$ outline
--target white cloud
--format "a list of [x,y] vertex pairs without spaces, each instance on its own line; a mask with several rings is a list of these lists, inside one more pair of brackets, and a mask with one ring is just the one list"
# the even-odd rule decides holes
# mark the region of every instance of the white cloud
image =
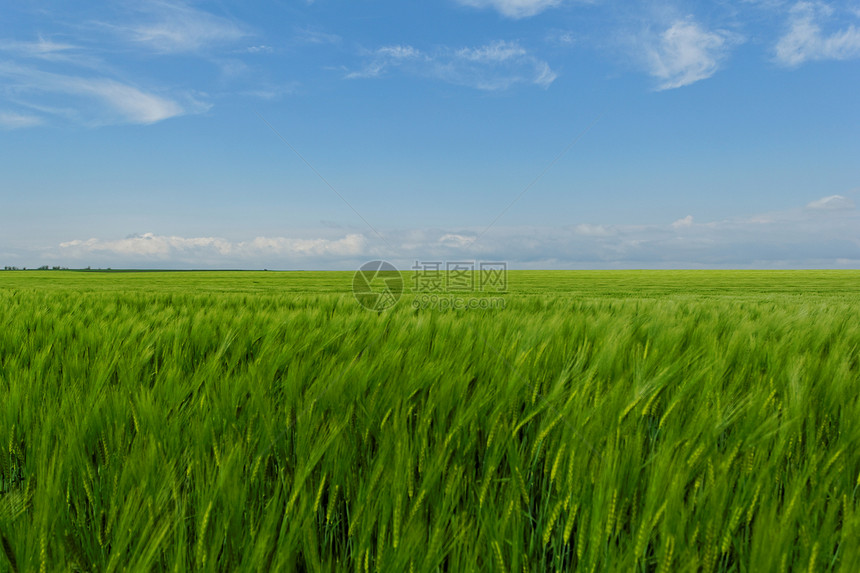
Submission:
[[769,268],[860,267],[860,211],[848,207],[830,208],[841,202],[827,197],[820,201],[828,208],[795,208],[752,216],[694,223],[691,215],[666,224],[600,224],[583,222],[564,227],[495,227],[482,236],[484,228],[384,230],[385,242],[372,234],[336,229],[319,230],[311,238],[283,237],[261,237],[239,241],[216,237],[184,237],[148,233],[115,240],[96,239],[67,241],[40,259],[67,266],[83,265],[123,267],[196,268],[356,268],[366,260],[386,259],[405,271],[417,261],[508,261],[512,268]]
[[816,210],[848,210],[856,208],[853,200],[840,195],[833,195],[810,202],[806,207],[807,209]]
[[130,123],[147,124],[153,123],[183,114],[184,110],[177,102],[149,93],[144,92],[136,88],[113,80],[105,79],[69,78],[66,82],[69,93],[79,93],[97,98],[113,109],[123,118]]
[[613,225],[581,223],[564,228],[533,227],[529,228],[494,228],[477,242],[462,249],[447,243],[448,251],[432,253],[440,260],[451,259],[508,260],[516,267],[539,268],[789,268],[860,266],[860,213],[856,210],[825,210],[812,212],[807,209],[797,208],[744,218],[736,218],[695,223],[691,215],[665,225]]
[[469,235],[469,236],[456,233],[446,233],[439,238],[438,243],[445,246],[461,248],[466,247],[476,240],[477,235]]
[[405,45],[394,45],[392,46],[388,46],[382,47],[377,50],[377,54],[383,57],[390,58],[394,60],[401,60],[419,57],[421,53],[411,46]]
[[672,227],[676,229],[691,227],[694,220],[692,215],[687,215],[687,216],[677,220],[672,223]]
[[457,51],[456,56],[467,61],[482,63],[496,63],[503,62],[523,57],[527,55],[526,50],[517,43],[513,42],[498,41],[482,46],[474,48],[463,48]]
[[318,29],[307,27],[296,30],[296,34],[293,40],[298,43],[303,44],[316,45],[337,44],[343,40],[339,35],[322,31]]
[[263,45],[259,45],[249,46],[244,49],[239,51],[245,53],[254,54],[273,53],[273,48],[268,45]]
[[257,98],[264,100],[273,101],[288,95],[294,94],[301,85],[297,82],[280,85],[262,84],[259,88],[238,92],[242,95]]
[[261,74],[250,77],[248,65],[237,58],[217,59],[214,49],[234,44],[222,53],[262,54],[275,52],[269,44],[246,42],[252,34],[243,24],[198,8],[182,0],[145,0],[116,7],[123,15],[109,22],[86,21],[69,26],[51,36],[40,36],[34,41],[0,40],[0,106],[5,100],[16,106],[45,111],[43,120],[61,119],[92,126],[122,123],[149,124],[180,115],[208,110],[211,106],[200,101],[188,89],[184,92],[138,84],[124,57],[131,50],[138,51],[142,48],[163,54],[192,53],[218,64],[221,70],[221,83],[242,81],[242,90],[259,91],[261,81],[255,81]]
[[13,112],[0,112],[0,129],[13,129],[29,127],[40,125],[44,122],[40,117],[28,114],[21,114]]
[[807,61],[818,60],[846,60],[860,57],[860,30],[854,24],[828,34],[823,31],[822,26],[833,13],[833,9],[826,4],[817,2],[798,2],[790,9],[789,28],[786,34],[780,38],[775,47],[776,61],[787,66],[797,66]]
[[146,233],[117,240],[105,240],[94,238],[86,240],[74,240],[60,243],[61,254],[78,259],[85,258],[93,255],[123,257],[128,261],[198,261],[202,263],[211,263],[223,260],[257,260],[268,257],[305,258],[311,257],[350,256],[360,255],[367,242],[362,234],[350,234],[338,239],[315,238],[311,239],[276,237],[257,237],[252,240],[235,242],[215,237],[194,237],[168,236]]
[[434,78],[451,83],[491,91],[507,89],[518,84],[530,84],[548,88],[558,76],[546,62],[532,55],[517,42],[497,41],[480,46],[455,49],[445,48],[427,53],[408,45],[384,46],[368,54],[367,60],[361,68],[345,75],[349,79],[382,77],[388,70],[399,69],[415,75]]
[[148,22],[126,26],[112,26],[123,38],[139,44],[145,45],[160,53],[194,52],[213,45],[234,42],[249,35],[241,26],[231,20],[179,3],[153,2],[139,5],[140,11],[148,15]]
[[348,79],[358,79],[377,78],[382,76],[386,70],[392,67],[401,66],[405,64],[407,60],[413,59],[428,62],[432,58],[423,54],[415,48],[409,45],[392,45],[380,47],[369,53],[370,58],[361,69],[347,73],[345,77]]
[[321,238],[308,239],[288,238],[279,237],[273,238],[258,237],[249,243],[239,243],[235,246],[241,251],[246,251],[303,257],[322,256],[335,256],[358,255],[365,249],[367,241],[363,234],[349,234],[342,238],[333,240]]
[[345,76],[346,79],[369,79],[381,77],[387,66],[384,61],[375,60],[364,65],[361,69],[348,72]]
[[741,41],[738,37],[724,30],[709,31],[703,28],[690,18],[676,21],[655,38],[647,39],[644,51],[645,62],[651,75],[662,81],[658,89],[662,90],[682,87],[710,77],[718,70],[721,63],[727,56],[731,48]]
[[7,87],[29,101],[33,101],[34,107],[49,108],[38,105],[47,97],[64,96],[64,103],[69,104],[69,97],[79,98],[79,104],[76,109],[85,116],[84,122],[100,124],[105,123],[128,123],[147,124],[184,114],[188,111],[201,111],[207,107],[192,100],[187,110],[176,101],[109,78],[73,76],[53,73],[11,64],[0,63],[0,76],[6,80]]
[[491,8],[496,10],[506,17],[517,19],[533,16],[547,9],[560,5],[563,0],[457,0],[460,4],[481,9],[487,8]]
[[55,42],[51,40],[39,37],[38,41],[14,41],[6,40],[0,41],[0,50],[7,52],[12,52],[25,57],[48,59],[49,60],[58,59],[58,56],[68,52],[77,50],[77,46],[66,43]]
[[614,230],[611,226],[582,223],[575,226],[573,230],[578,235],[598,237],[609,236],[615,234]]
[[72,43],[56,41],[40,36],[34,41],[0,40],[0,52],[8,58],[6,62],[18,62],[24,65],[31,66],[64,65],[103,71],[108,67],[105,63],[94,51]]
[[568,30],[554,29],[547,33],[545,37],[546,42],[559,46],[563,46],[566,47],[571,46],[577,43],[577,37],[572,31]]
[[[698,267],[727,268],[787,268],[860,266],[860,213],[840,199],[825,198],[819,202],[828,207],[814,212],[806,208],[795,208],[747,217],[699,222],[689,215],[671,223],[610,225],[583,222],[566,227],[494,228],[476,242],[452,240],[433,242],[434,232],[427,232],[423,241],[410,236],[416,258],[422,260],[507,260],[517,267],[540,268],[694,268]],[[468,230],[460,230],[455,235],[462,238],[473,236]]]

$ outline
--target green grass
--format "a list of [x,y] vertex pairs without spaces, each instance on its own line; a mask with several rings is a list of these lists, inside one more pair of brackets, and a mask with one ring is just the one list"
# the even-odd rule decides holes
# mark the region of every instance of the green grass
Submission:
[[485,571],[857,571],[860,556],[860,272],[619,271],[615,272],[510,272],[504,310],[415,311],[409,295],[383,314],[362,309],[351,295],[352,273],[128,273],[0,272],[0,571],[218,570]]

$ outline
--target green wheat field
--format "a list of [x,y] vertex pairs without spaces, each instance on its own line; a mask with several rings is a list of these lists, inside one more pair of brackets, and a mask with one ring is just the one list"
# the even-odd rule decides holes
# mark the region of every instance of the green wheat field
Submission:
[[361,308],[352,294],[352,272],[163,272],[115,273],[0,272],[0,571],[506,571],[858,571],[860,563],[860,271],[509,271],[504,308],[455,310],[415,309],[408,291],[393,309],[378,313]]

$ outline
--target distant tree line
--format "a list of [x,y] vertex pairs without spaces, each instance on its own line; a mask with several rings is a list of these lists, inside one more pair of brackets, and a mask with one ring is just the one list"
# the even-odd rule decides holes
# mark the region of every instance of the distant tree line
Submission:
[[[30,270],[38,270],[42,271],[53,270],[69,270],[69,267],[43,265],[35,269]],[[4,266],[3,271],[17,271],[22,270],[26,271],[27,267],[20,268],[16,266]]]

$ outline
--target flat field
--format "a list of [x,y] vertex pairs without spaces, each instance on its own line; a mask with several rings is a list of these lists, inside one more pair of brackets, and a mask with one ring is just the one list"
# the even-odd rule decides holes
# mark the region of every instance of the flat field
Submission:
[[411,292],[385,313],[365,310],[352,297],[352,273],[284,272],[83,273],[61,272],[0,272],[0,571],[557,571],[858,571],[860,557],[860,271],[685,271],[509,272],[503,308],[415,308]]

